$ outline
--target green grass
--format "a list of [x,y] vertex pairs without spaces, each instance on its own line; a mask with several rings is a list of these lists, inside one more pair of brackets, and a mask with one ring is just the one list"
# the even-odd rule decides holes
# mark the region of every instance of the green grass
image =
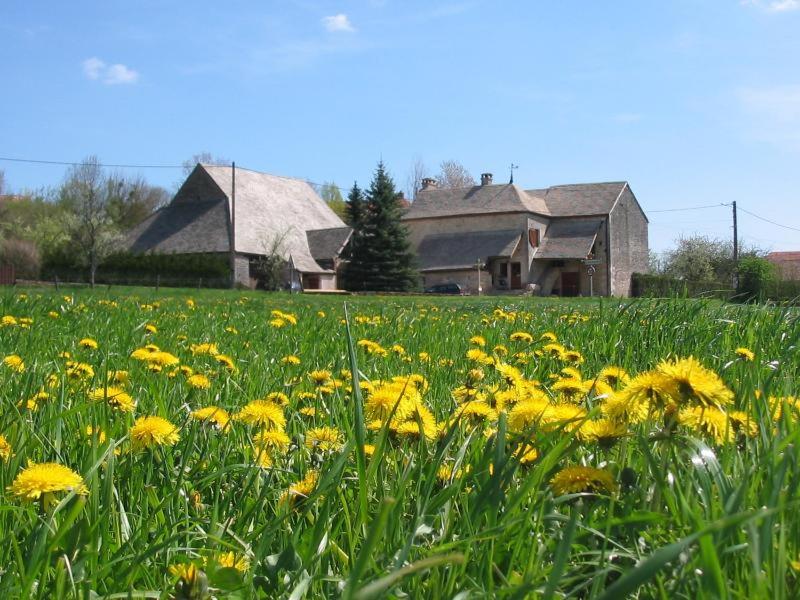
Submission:
[[[796,598],[800,576],[791,563],[800,559],[800,483],[798,407],[787,401],[776,419],[767,399],[798,396],[800,327],[797,310],[762,306],[733,306],[714,301],[580,299],[377,297],[321,297],[217,291],[126,289],[0,290],[0,315],[34,319],[30,327],[0,326],[0,357],[18,354],[27,366],[20,374],[0,364],[1,430],[14,454],[0,463],[0,598],[199,597],[205,583],[217,597],[474,598]],[[663,417],[628,426],[628,435],[609,448],[580,441],[570,429],[534,426],[514,432],[505,413],[489,424],[458,421],[453,392],[476,365],[466,357],[472,335],[484,336],[488,354],[499,344],[510,350],[503,360],[515,365],[517,351],[529,354],[519,370],[549,393],[566,362],[533,352],[542,348],[541,334],[549,331],[583,356],[580,372],[589,381],[605,366],[616,365],[635,375],[652,369],[662,360],[694,355],[735,393],[735,407],[755,418],[759,433],[722,443],[689,426],[666,430]],[[363,382],[419,373],[430,385],[421,398],[443,427],[434,441],[368,428],[363,410],[369,394],[353,393],[341,370],[352,370]],[[232,412],[272,392],[284,392],[291,398],[284,410],[292,446],[267,469],[256,466],[251,439],[257,429],[235,421],[223,432],[190,418],[192,409],[213,404]],[[54,505],[22,501],[7,489],[29,461],[63,463],[83,476],[89,495],[58,494]],[[560,469],[577,464],[607,468],[619,485],[612,493],[556,495],[549,482]],[[129,354],[151,342],[212,379],[210,390],[191,390],[184,376],[150,372]],[[180,440],[174,445],[132,453],[128,434],[137,416],[160,415],[179,427]],[[138,403],[135,413],[122,413],[86,397],[86,388],[102,387],[108,371],[130,371],[128,391]],[[304,444],[306,431],[322,425],[341,429],[345,443],[340,451],[309,450]],[[287,502],[280,497],[311,470],[320,471],[317,487],[308,498]],[[238,367],[232,374],[209,356],[192,356],[190,344],[213,341]],[[94,380],[74,384],[66,378],[64,352],[94,368]],[[315,393],[308,371],[328,369],[342,382],[331,394]],[[169,572],[169,565],[192,562],[204,572],[191,588]],[[215,564],[213,557],[230,550],[250,563],[244,571]],[[297,315],[297,325],[269,326],[273,308]],[[534,464],[520,464],[522,443],[531,443],[540,453]],[[580,399],[591,420],[600,414],[603,398]],[[386,356],[367,354],[357,341],[371,339],[388,351]],[[24,402],[44,387],[51,396],[31,412]],[[506,384],[490,365],[480,388]],[[756,352],[754,362],[737,360],[734,350],[742,345]],[[534,343],[508,341],[516,330],[533,334]],[[107,440],[85,436],[87,426],[102,428]],[[98,340],[96,351],[77,346],[85,336]],[[281,364],[281,357],[300,356],[300,366]],[[438,477],[443,464],[452,468],[452,478]],[[362,450],[363,442],[376,447],[371,457]],[[145,324],[155,324],[158,333],[146,334]]]

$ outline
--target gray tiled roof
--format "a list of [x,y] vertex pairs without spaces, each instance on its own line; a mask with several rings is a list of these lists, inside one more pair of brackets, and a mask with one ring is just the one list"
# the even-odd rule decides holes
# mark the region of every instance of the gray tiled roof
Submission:
[[[275,241],[279,242],[278,251],[287,259],[291,256],[296,268],[302,272],[317,273],[330,272],[317,264],[309,247],[308,230],[341,229],[346,227],[339,218],[305,181],[236,168],[235,219],[235,250],[240,253],[262,255],[268,252]],[[232,168],[208,165],[197,165],[168,206],[150,217],[128,236],[130,249],[140,252],[148,251],[185,253],[204,252],[224,252],[229,250],[229,210],[232,187]]]
[[338,257],[352,234],[352,228],[348,227],[341,227],[339,228],[332,228],[306,231],[308,244],[312,257],[316,260],[329,260]]
[[427,235],[423,238],[417,250],[418,259],[421,271],[449,270],[473,268],[478,259],[486,263],[490,258],[512,256],[520,241],[523,232],[517,230],[501,230]]
[[418,193],[416,199],[404,216],[404,220],[422,218],[502,212],[530,212],[548,215],[543,199],[530,196],[523,190],[514,184],[475,186],[469,188],[451,189],[427,189]]
[[224,199],[219,198],[208,200],[201,200],[191,203],[172,203],[151,215],[131,231],[128,235],[128,247],[133,252],[180,253],[210,253],[227,252],[229,248],[229,232],[227,207]]
[[602,223],[601,219],[582,220],[566,219],[558,219],[552,221],[547,228],[546,233],[540,246],[534,254],[534,259],[585,259],[590,252]]
[[407,220],[414,219],[503,212],[529,212],[552,217],[608,214],[625,186],[626,182],[560,185],[544,189],[524,190],[512,184],[489,185],[455,189],[442,189],[434,188],[421,191],[403,218]]
[[529,195],[545,191],[543,198],[550,215],[555,217],[562,216],[597,215],[609,214],[615,202],[626,185],[625,181],[604,183],[561,185],[551,187],[546,190],[528,190]]

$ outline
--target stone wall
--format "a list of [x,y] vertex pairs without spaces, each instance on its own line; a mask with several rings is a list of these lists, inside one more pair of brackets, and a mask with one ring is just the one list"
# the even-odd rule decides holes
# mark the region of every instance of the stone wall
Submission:
[[610,249],[611,294],[617,296],[631,296],[631,277],[634,272],[647,272],[649,260],[648,223],[635,198],[629,187],[626,186],[610,215],[609,231]]

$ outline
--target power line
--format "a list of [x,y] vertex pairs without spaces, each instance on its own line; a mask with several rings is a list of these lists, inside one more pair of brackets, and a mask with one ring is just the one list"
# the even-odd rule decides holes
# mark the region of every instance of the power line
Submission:
[[[53,160],[28,159],[9,157],[0,157],[0,161],[37,164],[65,166],[84,166],[86,162],[59,161]],[[184,169],[187,165],[156,165],[134,164],[119,164],[97,163],[97,167],[112,168],[151,169]],[[345,195],[349,194],[350,190],[341,187],[334,184],[316,182],[306,178],[288,176],[269,173],[264,173],[279,178],[289,180],[300,180],[320,188],[325,185],[330,185]],[[208,166],[213,166],[230,167],[230,164],[211,164]],[[253,170],[243,166],[239,166],[240,169],[249,170]]]
[[[87,164],[84,162],[77,162],[61,161],[47,160],[25,159],[6,157],[0,157],[0,161],[24,163],[44,164],[66,166],[81,166]],[[117,168],[138,168],[171,169],[184,168],[183,165],[143,165],[121,164],[98,164],[96,165],[100,167]]]
[[660,213],[665,212],[686,211],[703,209],[710,208],[715,208],[723,206],[729,206],[729,204],[723,203],[709,205],[690,207],[678,208],[655,210],[649,210],[648,213]]
[[756,218],[776,226],[794,231],[800,232],[800,228],[793,227],[778,223],[763,217],[745,209],[740,207],[738,207],[741,211],[746,213]]

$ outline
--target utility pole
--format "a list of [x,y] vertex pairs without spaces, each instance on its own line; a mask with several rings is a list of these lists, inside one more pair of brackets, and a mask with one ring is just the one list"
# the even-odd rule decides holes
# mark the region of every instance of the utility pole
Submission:
[[734,273],[734,286],[738,289],[738,269],[739,263],[738,240],[737,210],[736,202],[735,199],[732,203],[733,221],[733,251]]
[[230,251],[231,289],[235,288],[236,280],[236,274],[235,231],[235,197],[236,191],[235,177],[236,173],[235,168],[235,161],[231,164],[232,170],[232,186],[231,191],[230,216],[230,227],[231,227],[229,239]]

